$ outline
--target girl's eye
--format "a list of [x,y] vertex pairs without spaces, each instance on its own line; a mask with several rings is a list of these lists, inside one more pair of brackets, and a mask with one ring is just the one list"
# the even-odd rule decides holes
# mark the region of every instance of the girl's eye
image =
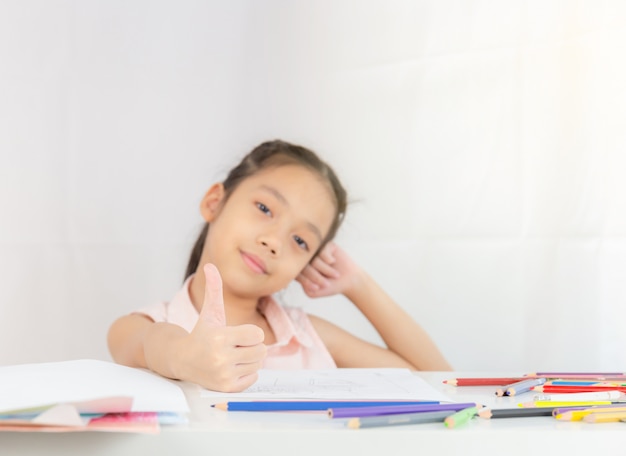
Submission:
[[256,207],[257,206],[259,210],[268,215],[271,215],[271,211],[270,210],[267,206],[262,203],[258,202],[260,203],[256,203]]
[[308,244],[303,239],[298,236],[294,236],[294,240],[295,240],[299,247],[307,251],[308,251]]

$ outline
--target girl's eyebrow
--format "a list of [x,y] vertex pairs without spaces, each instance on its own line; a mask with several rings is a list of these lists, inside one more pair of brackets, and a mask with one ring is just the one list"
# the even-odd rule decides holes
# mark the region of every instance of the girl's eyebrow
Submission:
[[[287,207],[290,207],[289,203],[285,197],[276,189],[270,186],[262,184],[260,188],[270,193],[283,204]],[[317,237],[320,242],[322,242],[322,236],[320,231],[316,225],[309,221],[305,221],[305,223],[309,229]]]

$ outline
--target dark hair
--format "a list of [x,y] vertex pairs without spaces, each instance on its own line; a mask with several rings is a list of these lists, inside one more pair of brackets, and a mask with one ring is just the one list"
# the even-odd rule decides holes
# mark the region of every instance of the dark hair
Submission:
[[[318,174],[327,181],[335,198],[335,204],[336,208],[335,217],[327,234],[313,257],[335,236],[340,225],[344,218],[347,207],[347,194],[332,168],[309,149],[280,140],[275,140],[262,143],[256,147],[244,157],[238,165],[231,170],[227,177],[223,182],[224,194],[223,202],[226,202],[232,193],[243,180],[264,169],[294,164],[303,166]],[[192,249],[191,254],[186,270],[185,279],[195,272],[199,264],[209,226],[208,221],[203,227]]]

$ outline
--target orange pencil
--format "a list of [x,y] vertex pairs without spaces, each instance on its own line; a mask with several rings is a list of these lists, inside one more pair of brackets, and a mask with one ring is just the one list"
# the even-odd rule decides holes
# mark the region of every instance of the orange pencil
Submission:
[[457,378],[445,380],[444,379],[443,383],[453,386],[489,386],[508,385],[524,379],[524,377],[500,377],[490,378],[487,377],[483,378]]

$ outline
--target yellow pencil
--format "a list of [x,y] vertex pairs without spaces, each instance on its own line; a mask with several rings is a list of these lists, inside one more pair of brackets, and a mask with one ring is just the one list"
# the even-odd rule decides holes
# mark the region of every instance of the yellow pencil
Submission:
[[626,418],[626,412],[604,412],[600,413],[593,413],[586,415],[583,419],[584,422],[595,423],[618,422],[625,418]]
[[588,409],[576,410],[571,410],[556,414],[555,417],[556,419],[566,421],[580,421],[586,416],[593,413],[623,412],[626,412],[626,407],[593,407]]

